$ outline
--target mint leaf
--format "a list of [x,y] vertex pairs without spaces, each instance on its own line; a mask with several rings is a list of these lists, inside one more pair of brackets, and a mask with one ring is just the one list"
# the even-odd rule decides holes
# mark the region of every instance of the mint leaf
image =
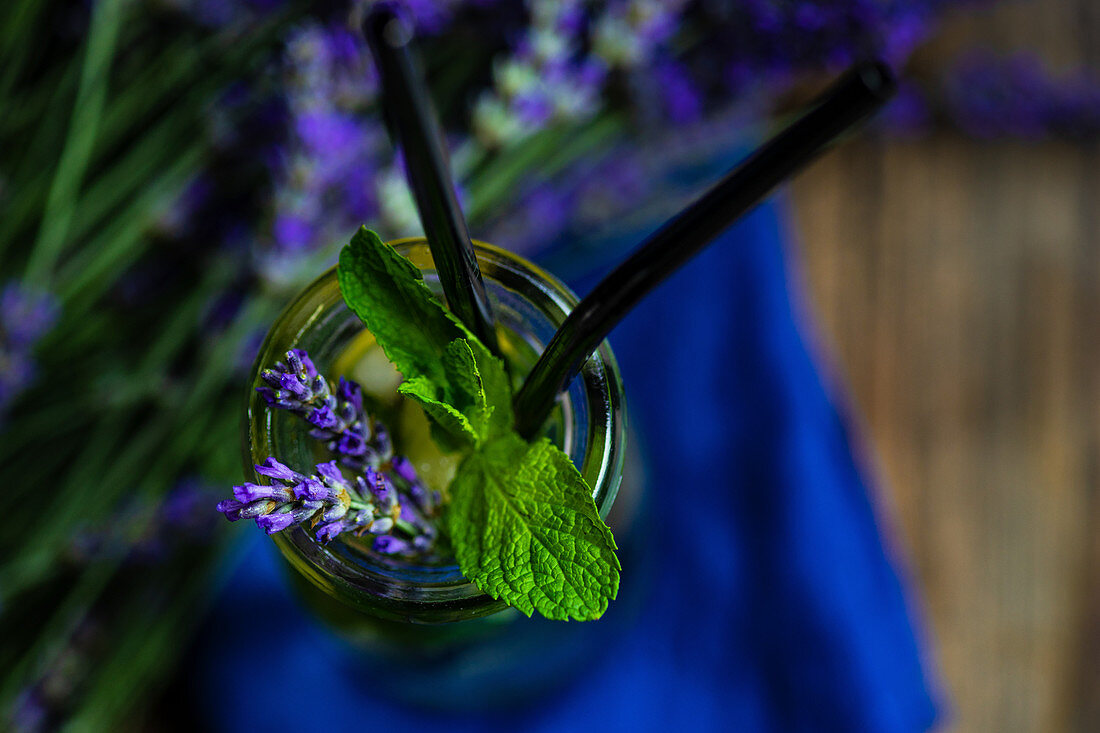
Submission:
[[438,385],[444,385],[443,356],[448,344],[457,339],[469,337],[469,333],[435,296],[423,281],[421,272],[408,260],[380,240],[377,234],[362,227],[341,251],[337,273],[340,289],[346,303],[360,318],[375,338],[389,359],[406,378],[425,376]]
[[512,405],[512,393],[511,382],[502,360],[495,356],[474,337],[468,343],[481,380],[482,389],[485,396],[485,402],[490,411],[488,418],[486,438],[499,437],[511,433],[514,425],[514,415]]
[[462,339],[449,343],[444,354],[443,366],[447,381],[447,388],[446,392],[451,404],[467,418],[479,441],[486,437],[486,430],[490,414],[494,409],[488,405],[481,373],[472,349],[473,342]]
[[[425,407],[426,412],[448,433],[474,443],[509,432],[514,422],[511,385],[502,361],[481,344],[444,306],[424,283],[420,271],[373,232],[363,227],[341,251],[337,274],[342,294],[347,305],[357,314],[385,352],[387,357],[408,380],[423,376],[428,382],[410,385],[404,393]],[[451,415],[440,407],[445,404],[465,416],[469,430]]]
[[[503,364],[452,315],[425,283],[419,269],[363,226],[341,252],[337,276],[344,301],[360,318],[401,374],[409,380],[424,376],[428,383],[408,386],[408,395],[422,405],[434,403],[437,408],[425,410],[433,417],[449,411],[440,411],[439,405],[447,404],[466,417],[472,431],[469,438],[475,441],[506,434],[515,421],[511,408],[511,385]],[[457,423],[436,421],[452,435],[457,428],[465,436],[466,430]],[[439,388],[430,390],[428,382]]]
[[435,424],[445,431],[450,439],[442,448],[449,452],[468,445],[475,445],[481,441],[482,436],[471,424],[468,418],[453,406],[439,399],[437,386],[425,377],[421,376],[405,380],[397,389],[401,394],[415,401]]
[[567,456],[546,438],[529,445],[513,432],[487,444],[464,459],[451,486],[451,504],[447,514],[452,543],[463,573],[486,594],[505,601],[529,616],[536,610],[548,619],[598,619],[618,592],[620,567],[612,534],[599,516],[587,484]]
[[[441,447],[448,451],[471,445],[476,446],[489,437],[489,426],[494,407],[487,404],[485,391],[473,348],[483,349],[478,342],[457,339],[446,346],[442,362],[444,382],[441,386],[422,376],[406,380],[399,388],[399,392],[417,402],[439,428],[447,434]],[[499,361],[495,365],[483,359],[483,365],[491,371],[504,370]]]

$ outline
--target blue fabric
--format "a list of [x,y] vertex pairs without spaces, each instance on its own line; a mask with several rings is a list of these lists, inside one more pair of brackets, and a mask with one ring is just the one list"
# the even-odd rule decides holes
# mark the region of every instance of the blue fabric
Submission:
[[199,707],[210,730],[346,730],[369,725],[373,730],[403,731],[444,724],[448,730],[606,731],[611,730],[872,731],[887,733],[925,730],[934,720],[934,703],[901,583],[884,543],[843,417],[824,387],[799,330],[800,313],[792,305],[776,206],[765,206],[749,216],[648,298],[614,333],[611,339],[622,369],[632,423],[645,449],[657,529],[650,540],[658,551],[658,578],[639,621],[598,664],[583,671],[567,690],[520,713],[441,716],[390,704],[328,663],[339,651],[337,642],[305,618],[290,599],[269,542],[258,536],[220,602],[207,632],[210,645],[198,658]]

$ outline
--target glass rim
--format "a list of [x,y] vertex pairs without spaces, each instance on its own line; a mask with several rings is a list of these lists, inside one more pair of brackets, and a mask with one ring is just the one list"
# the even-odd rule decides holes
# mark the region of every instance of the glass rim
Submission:
[[[395,620],[432,623],[489,615],[506,607],[480,591],[459,572],[434,572],[421,567],[406,578],[409,568],[391,560],[372,569],[352,561],[332,547],[316,540],[312,533],[297,527],[270,535],[280,551],[294,569],[327,594],[352,607],[372,615]],[[595,503],[605,519],[613,504],[621,480],[624,456],[625,414],[620,373],[609,343],[605,340],[584,366],[563,401],[572,404],[571,393],[579,380],[583,392],[588,423],[574,440],[585,439],[583,460],[579,468],[592,487]],[[346,309],[339,292],[334,265],[305,287],[273,322],[251,371],[244,448],[246,474],[256,481],[261,481],[253,466],[266,458],[271,442],[272,412],[255,391],[261,370],[283,356],[286,349],[295,347],[312,326],[333,309]],[[577,296],[557,278],[519,255],[475,239],[475,254],[491,293],[500,287],[519,297],[557,328],[578,301]],[[388,242],[427,274],[434,271],[427,241],[422,237],[406,237]],[[503,322],[498,309],[498,324]]]

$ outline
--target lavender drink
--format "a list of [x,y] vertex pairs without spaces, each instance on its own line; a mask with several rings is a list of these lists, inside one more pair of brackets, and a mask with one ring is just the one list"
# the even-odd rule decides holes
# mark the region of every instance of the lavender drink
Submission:
[[[359,650],[358,665],[362,669],[384,669],[391,692],[423,703],[456,706],[480,700],[481,691],[492,688],[503,698],[542,688],[607,639],[609,621],[564,624],[525,616],[488,596],[466,580],[444,543],[426,554],[377,553],[369,536],[342,535],[326,545],[300,526],[271,535],[292,569],[291,580],[310,609]],[[351,377],[363,383],[365,409],[388,426],[394,454],[405,456],[428,492],[444,492],[455,463],[432,442],[423,413],[395,392],[400,378],[355,314],[345,306],[332,270],[306,289],[275,323],[258,357],[252,386],[263,385],[259,372],[291,349],[306,349],[322,375]],[[637,507],[636,487],[626,484],[617,500],[623,471],[625,418],[620,377],[609,345],[603,344],[568,390],[547,426],[546,434],[568,454],[592,488],[597,508],[625,542],[631,518],[611,509]],[[577,299],[561,283],[529,263],[503,250],[479,243],[477,254],[496,311],[502,351],[515,376],[524,374]],[[244,452],[249,473],[258,481],[253,466],[271,455],[302,472],[323,459],[324,446],[309,435],[311,426],[284,411],[270,410],[260,394],[251,394]],[[423,271],[429,287],[436,289],[430,253],[423,239],[395,241],[395,248]]]

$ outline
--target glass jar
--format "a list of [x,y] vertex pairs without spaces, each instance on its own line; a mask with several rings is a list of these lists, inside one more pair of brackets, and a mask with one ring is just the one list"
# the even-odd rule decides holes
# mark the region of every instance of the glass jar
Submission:
[[[290,580],[308,606],[356,650],[356,666],[371,676],[371,685],[386,684],[390,693],[420,703],[450,707],[478,706],[493,702],[486,693],[512,702],[560,678],[607,638],[616,604],[600,622],[550,622],[537,616],[529,618],[484,594],[465,579],[452,557],[413,561],[373,553],[357,543],[336,541],[323,545],[308,531],[295,527],[271,536],[294,572]],[[628,487],[613,513],[623,473],[625,418],[620,374],[606,340],[571,384],[548,423],[548,435],[571,457],[593,490],[594,501],[623,549],[639,503]],[[502,349],[514,374],[524,375],[578,299],[563,284],[528,261],[495,246],[477,242],[476,255],[493,305]],[[277,319],[264,342],[252,374],[251,387],[260,386],[260,370],[282,359],[289,348],[307,349],[321,374],[335,378],[334,367],[365,330],[359,318],[343,304],[334,267],[311,284]],[[259,482],[252,465],[272,456],[305,473],[327,456],[318,453],[319,443],[308,437],[309,424],[284,411],[271,410],[253,389],[249,398],[245,450],[247,476]],[[439,295],[441,291],[426,240],[418,238],[390,242],[423,272],[426,284]],[[399,438],[394,450],[403,452]]]

